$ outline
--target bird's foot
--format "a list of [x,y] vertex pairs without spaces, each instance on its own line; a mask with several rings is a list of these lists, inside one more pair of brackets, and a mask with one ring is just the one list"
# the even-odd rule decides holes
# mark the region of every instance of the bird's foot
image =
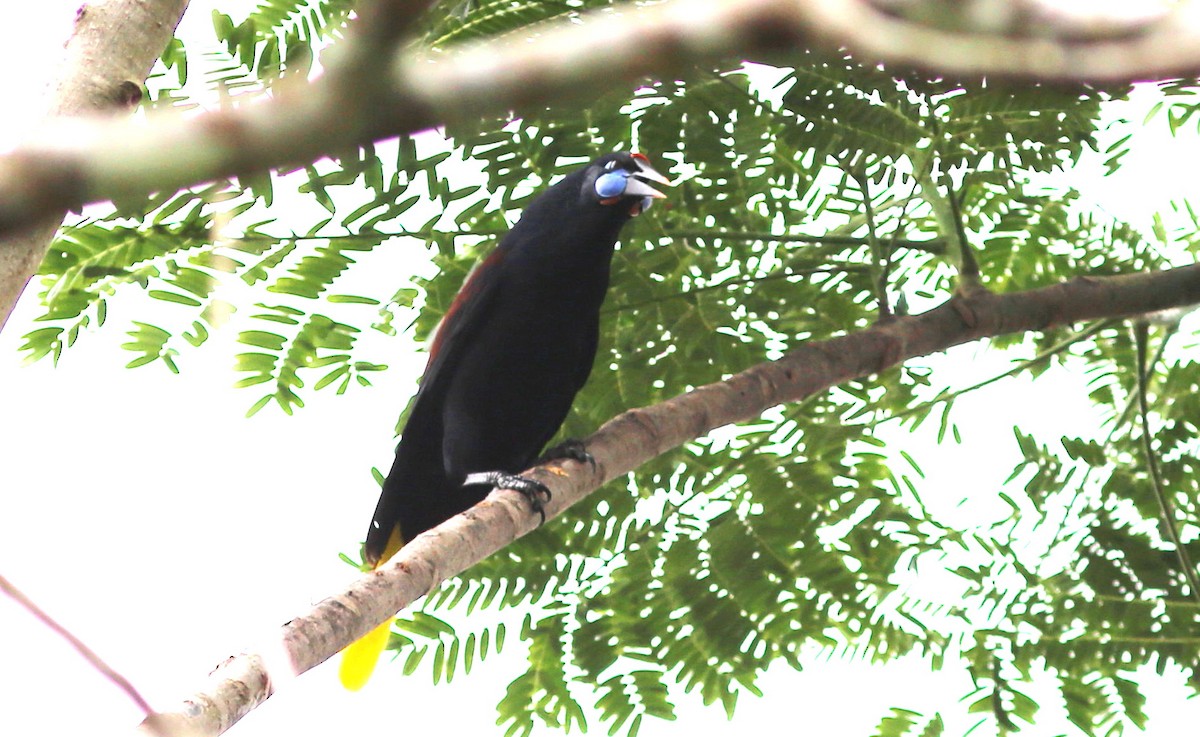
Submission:
[[468,474],[462,485],[486,484],[498,489],[507,489],[516,491],[524,496],[529,502],[533,510],[540,515],[539,525],[544,524],[546,519],[545,506],[552,498],[551,492],[546,485],[538,481],[521,476],[497,471]]
[[587,463],[595,473],[597,467],[596,460],[587,450],[583,441],[572,438],[564,441],[546,450],[534,464],[539,465],[551,461],[567,459],[580,463]]

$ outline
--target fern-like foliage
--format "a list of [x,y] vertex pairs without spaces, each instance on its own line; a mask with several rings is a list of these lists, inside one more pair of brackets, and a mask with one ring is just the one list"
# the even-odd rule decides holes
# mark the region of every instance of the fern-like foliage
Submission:
[[262,0],[256,9],[237,25],[229,15],[213,11],[214,30],[218,41],[224,44],[228,53],[244,71],[253,73],[262,81],[277,79],[286,72],[308,76],[313,58],[314,47],[338,35],[353,7],[351,0]]
[[919,712],[898,708],[893,708],[888,716],[883,717],[877,727],[873,737],[938,737],[944,733],[944,724],[940,715],[936,714],[932,717],[926,717]]
[[[124,323],[133,364],[177,369],[224,324],[235,326],[239,383],[256,393],[250,410],[300,408],[315,389],[346,391],[384,367],[375,341],[402,331],[427,341],[468,272],[536,191],[599,152],[636,147],[680,179],[667,202],[629,226],[615,256],[596,366],[562,434],[581,437],[626,408],[657,402],[813,341],[864,328],[899,303],[920,311],[956,289],[944,211],[958,211],[983,284],[999,292],[1027,289],[1083,274],[1114,274],[1160,268],[1200,252],[1200,219],[1182,205],[1183,223],[1146,233],[1089,208],[1082,196],[1045,178],[1097,151],[1111,170],[1120,166],[1126,140],[1102,129],[1102,105],[1127,91],[903,76],[840,54],[802,51],[778,66],[727,64],[608,92],[587,107],[550,105],[526,114],[451,126],[443,139],[406,137],[344,153],[288,175],[250,178],[120,204],[114,216],[69,227],[41,269],[44,326],[25,337],[30,358],[58,357],[88,329],[104,324],[116,293],[140,293],[156,307]],[[1013,373],[1035,377],[1056,367],[1084,376],[1105,423],[1095,437],[1037,438],[1018,424],[1013,436],[1021,460],[1001,488],[966,483],[960,492],[1010,510],[996,519],[965,526],[925,478],[908,434],[927,432],[947,444],[960,440],[958,391],[932,365],[918,362],[836,388],[651,461],[544,528],[445,584],[399,621],[390,644],[405,671],[449,683],[501,648],[511,628],[528,651],[526,671],[497,699],[506,735],[600,726],[611,735],[636,734],[646,718],[671,719],[681,697],[735,711],[740,698],[759,695],[761,674],[779,660],[799,669],[813,653],[876,662],[911,654],[968,668],[977,687],[957,705],[943,701],[890,711],[876,726],[877,735],[941,735],[950,710],[966,711],[1004,734],[1037,722],[1040,708],[1028,685],[1035,676],[1056,679],[1073,725],[1093,736],[1145,724],[1144,697],[1129,672],[1145,664],[1184,671],[1197,689],[1197,605],[1162,521],[1154,487],[1165,489],[1190,560],[1200,560],[1195,418],[1200,415],[1200,366],[1174,347],[1192,337],[1175,323],[1151,329],[1150,418],[1160,478],[1148,476],[1135,402],[1137,348],[1125,326],[1103,324],[990,341],[1014,359]],[[186,104],[182,85],[199,77],[224,90],[262,90],[282,74],[301,73],[341,27],[351,6],[342,0],[264,2],[243,21],[217,14],[212,48],[168,48],[154,105]],[[431,50],[522,31],[530,22],[573,18],[608,2],[462,1],[436,4],[420,29]],[[954,578],[963,595],[946,598],[920,589],[921,573]],[[1176,129],[1192,118],[1195,103],[1182,96],[1165,108]],[[266,207],[292,201],[285,228]]]

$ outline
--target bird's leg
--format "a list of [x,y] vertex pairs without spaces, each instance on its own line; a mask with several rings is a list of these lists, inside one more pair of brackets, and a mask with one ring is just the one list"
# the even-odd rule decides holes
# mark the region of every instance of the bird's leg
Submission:
[[535,461],[535,465],[540,465],[551,461],[567,459],[589,464],[593,472],[598,468],[595,459],[587,450],[583,441],[574,438],[570,438],[548,449]]
[[539,525],[544,524],[546,519],[545,510],[545,504],[550,501],[552,495],[548,487],[541,482],[518,475],[497,471],[468,474],[463,482],[463,486],[481,484],[490,485],[497,489],[507,489],[516,491],[524,496],[529,502],[533,510],[540,515]]

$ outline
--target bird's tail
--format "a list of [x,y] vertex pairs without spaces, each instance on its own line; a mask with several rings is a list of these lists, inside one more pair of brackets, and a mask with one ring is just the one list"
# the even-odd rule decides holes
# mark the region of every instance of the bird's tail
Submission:
[[[339,671],[339,677],[342,684],[347,690],[356,691],[362,688],[368,681],[388,641],[392,622],[390,618],[343,650]],[[389,538],[384,553],[375,564],[373,568],[378,568],[385,563],[402,548],[404,543],[397,524]]]

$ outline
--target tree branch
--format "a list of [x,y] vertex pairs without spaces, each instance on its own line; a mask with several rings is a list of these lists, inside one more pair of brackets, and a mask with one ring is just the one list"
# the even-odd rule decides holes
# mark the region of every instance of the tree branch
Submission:
[[626,13],[588,13],[583,23],[547,24],[529,30],[538,40],[492,41],[434,58],[407,53],[380,74],[350,77],[335,70],[363,68],[355,41],[377,48],[377,37],[358,30],[368,18],[357,19],[329,74],[307,85],[284,86],[274,96],[241,106],[184,117],[163,115],[150,122],[119,123],[94,120],[81,131],[78,120],[45,126],[37,140],[0,159],[0,233],[27,226],[48,212],[82,208],[84,204],[178,188],[223,177],[311,161],[332,152],[453,121],[537,107],[547,101],[591,97],[652,73],[665,74],[741,50],[776,49],[798,42],[796,4],[779,0],[750,0],[734,3],[711,0],[679,0]]
[[[137,105],[145,78],[171,38],[189,0],[112,0],[79,7],[73,32],[66,44],[62,66],[48,93],[46,117],[126,113]],[[19,158],[0,157],[0,211],[7,209],[14,189],[26,191],[13,206],[30,208],[20,221],[21,231],[0,239],[0,330],[29,279],[33,276],[70,205],[69,201],[77,198],[67,191],[51,194],[47,188],[71,187],[73,183],[59,172],[53,162],[36,163]],[[16,228],[0,228],[0,234],[7,234]]]
[[946,74],[1066,81],[1127,82],[1142,79],[1194,76],[1200,67],[1200,11],[1194,3],[1175,4],[1168,12],[1160,3],[1126,9],[1126,17],[1117,17],[1079,5],[1076,11],[1052,0],[978,0],[968,3],[940,0],[820,0],[812,13],[821,16],[827,33],[837,37],[856,55],[897,65],[909,65]]
[[[1045,329],[1080,321],[1136,315],[1200,301],[1200,264],[1156,273],[1080,279],[1009,295],[981,292],[956,297],[920,316],[902,316],[854,334],[808,343],[776,361],[759,364],[719,383],[709,384],[656,405],[628,411],[605,424],[586,443],[596,462],[596,468],[568,461],[560,468],[530,470],[554,492],[546,516],[555,516],[606,482],[624,475],[649,460],[724,425],[752,419],[774,405],[797,401],[843,382],[891,368],[902,361],[986,337]],[[177,734],[218,735],[271,695],[276,683],[315,667],[434,587],[536,528],[538,521],[518,494],[494,491],[484,502],[413,540],[385,566],[361,577],[341,593],[317,604],[311,613],[284,624],[277,642],[233,656],[217,667],[201,690],[174,711],[156,715],[154,723]],[[282,652],[285,657],[268,658],[268,654]]]
[[580,22],[543,24],[530,29],[530,39],[488,41],[438,56],[400,54],[387,75],[342,74],[337,69],[361,70],[370,50],[395,41],[403,24],[389,24],[387,33],[371,33],[367,19],[385,15],[397,3],[380,1],[366,6],[339,55],[335,52],[329,75],[310,84],[280,89],[275,96],[248,105],[181,118],[161,118],[150,123],[48,124],[39,140],[0,159],[0,233],[26,227],[53,213],[111,199],[183,187],[209,180],[310,161],[351,146],[485,115],[534,109],[548,101],[586,99],[652,75],[664,77],[731,55],[756,58],[804,46],[849,47],[867,60],[916,65],[944,73],[995,74],[1066,80],[1127,79],[1178,75],[1200,70],[1200,22],[1189,4],[1153,22],[1143,19],[1098,31],[1067,18],[1039,31],[1035,38],[1013,37],[1011,28],[972,33],[970,29],[940,30],[895,16],[862,0],[680,0],[616,12],[590,12]]

